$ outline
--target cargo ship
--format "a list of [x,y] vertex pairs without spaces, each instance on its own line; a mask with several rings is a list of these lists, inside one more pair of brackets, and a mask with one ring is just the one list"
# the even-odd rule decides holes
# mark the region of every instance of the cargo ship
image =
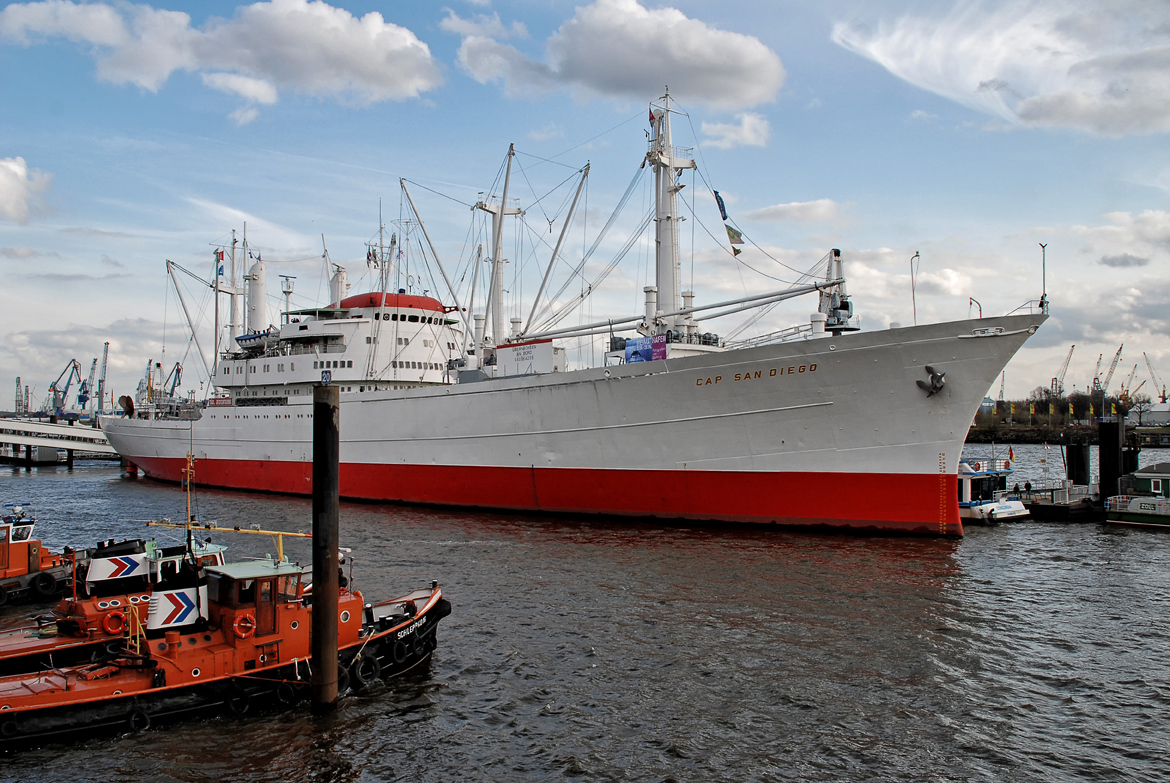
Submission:
[[[1018,314],[862,332],[846,287],[842,253],[832,249],[817,270],[783,290],[697,306],[693,292],[680,290],[678,194],[682,172],[695,167],[692,153],[672,144],[670,95],[651,107],[652,132],[643,166],[654,173],[655,206],[644,223],[654,231],[656,285],[646,287],[643,314],[565,327],[562,309],[541,300],[564,239],[563,230],[526,324],[504,300],[503,219],[520,211],[508,198],[511,148],[501,196],[475,205],[491,215],[493,244],[486,304],[477,312],[473,292],[466,308],[449,285],[450,302],[390,287],[384,262],[378,290],[349,295],[345,270],[332,275],[329,306],[288,312],[279,328],[264,321],[266,267],[259,259],[248,270],[246,290],[237,284],[235,243],[231,248],[230,350],[216,349],[211,373],[217,395],[203,401],[169,397],[157,382],[144,383],[136,399],[122,398],[125,415],[102,418],[102,427],[117,452],[153,478],[180,482],[188,450],[193,449],[201,485],[296,494],[311,492],[312,386],[327,382],[341,387],[341,495],[352,499],[543,512],[844,528],[950,536],[962,535],[956,474],[966,433],[985,395],[1011,357],[1047,318],[1046,302]],[[805,324],[734,343],[704,329],[706,322],[801,295],[816,296],[818,305]],[[599,334],[609,341],[602,366],[567,367],[565,341]],[[372,260],[395,257],[393,237],[389,254],[372,247]],[[239,318],[246,293],[248,322]]]

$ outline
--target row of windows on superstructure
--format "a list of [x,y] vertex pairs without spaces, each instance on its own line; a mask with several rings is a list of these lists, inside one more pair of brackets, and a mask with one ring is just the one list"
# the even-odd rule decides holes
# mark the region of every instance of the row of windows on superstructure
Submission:
[[431,362],[405,361],[391,361],[391,367],[395,369],[412,369],[439,370],[443,368],[442,364]]
[[313,369],[327,369],[352,368],[353,364],[352,360],[347,361],[343,360],[335,360],[331,361],[315,361],[313,364]]
[[[220,372],[226,375],[232,373],[232,367],[228,365],[220,366]],[[286,372],[286,363],[276,363],[276,372]],[[263,372],[268,372],[272,371],[272,364],[265,364],[261,366]],[[248,372],[255,373],[259,367],[250,364],[246,369]],[[288,363],[288,371],[295,371],[295,363]],[[236,369],[237,374],[244,373],[245,369],[243,366]]]
[[[403,315],[401,316],[397,313],[382,313],[382,320],[399,321],[414,323],[436,324],[440,325],[444,323],[444,319],[439,317],[426,317],[415,315]],[[377,319],[376,312],[373,318]]]

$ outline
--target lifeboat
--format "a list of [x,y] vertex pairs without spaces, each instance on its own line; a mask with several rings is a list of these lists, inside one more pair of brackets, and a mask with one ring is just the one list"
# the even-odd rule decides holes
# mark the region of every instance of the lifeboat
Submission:
[[[164,568],[144,607],[141,601],[126,612],[127,631],[86,661],[0,676],[0,744],[27,747],[29,742],[76,738],[78,732],[137,731],[199,713],[229,712],[234,714],[292,705],[309,695],[312,612],[311,570],[279,559],[201,566],[187,558],[173,568]],[[437,643],[437,624],[452,610],[437,583],[382,602],[369,603],[361,591],[345,586],[338,589],[338,693],[371,688],[381,680],[416,670],[428,663]]]

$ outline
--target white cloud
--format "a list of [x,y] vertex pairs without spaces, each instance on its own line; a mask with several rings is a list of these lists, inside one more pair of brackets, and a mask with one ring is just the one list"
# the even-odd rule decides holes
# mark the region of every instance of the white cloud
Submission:
[[815,201],[780,204],[746,212],[742,215],[747,220],[776,222],[787,221],[802,223],[822,222],[836,220],[840,213],[839,205],[831,199],[820,199]]
[[202,81],[207,86],[225,93],[238,95],[252,102],[268,105],[275,104],[278,98],[276,89],[267,81],[230,73],[217,72],[202,74]]
[[507,95],[515,95],[566,88],[605,96],[642,99],[660,94],[666,84],[679,99],[725,108],[747,107],[773,100],[786,75],[778,56],[754,36],[720,30],[671,8],[647,9],[635,0],[599,0],[582,7],[547,40],[545,61],[534,60],[513,47],[483,35],[466,35],[457,54],[461,67],[480,83],[501,82]]
[[51,182],[52,175],[35,169],[30,169],[22,157],[0,159],[0,219],[6,219],[20,223],[28,223],[31,205],[35,203],[37,196],[47,190]]
[[443,83],[440,71],[427,46],[409,30],[385,20],[378,11],[359,17],[318,0],[272,0],[239,7],[232,19],[210,19],[201,29],[193,28],[188,14],[138,5],[80,4],[63,0],[11,5],[0,11],[0,36],[28,45],[40,37],[58,37],[92,45],[99,78],[118,84],[135,84],[153,92],[161,88],[176,69],[202,73],[208,87],[246,97],[250,104],[233,116],[238,119],[255,115],[255,103],[274,103],[277,87],[305,94],[366,103],[413,98]]
[[229,119],[233,120],[238,126],[244,126],[254,121],[259,115],[259,110],[254,106],[249,105],[240,107],[235,110],[229,115]]
[[550,122],[542,128],[537,130],[530,131],[528,135],[529,138],[536,141],[543,141],[563,137],[564,133],[560,125],[554,122]]
[[1146,0],[1080,0],[1058,4],[1029,0],[984,1],[964,0],[940,16],[905,16],[869,29],[858,23],[837,23],[831,37],[840,45],[878,63],[895,75],[922,88],[1011,122],[1034,126],[1074,127],[1105,135],[1170,132],[1170,81],[1164,77],[1170,65],[1170,5]]
[[442,30],[462,36],[484,36],[496,38],[528,38],[528,30],[522,22],[515,21],[509,26],[504,26],[497,12],[490,15],[476,15],[472,18],[465,19],[459,16],[454,10],[446,8],[448,16],[440,21],[439,26]]
[[460,66],[482,84],[497,81],[502,81],[506,95],[515,97],[552,91],[558,86],[557,74],[545,64],[531,60],[512,46],[498,42],[494,39],[480,36],[469,36],[463,39],[457,55]]
[[214,220],[222,224],[235,225],[247,223],[250,237],[259,239],[250,241],[250,245],[267,253],[301,256],[310,255],[316,257],[319,252],[317,239],[290,228],[228,205],[194,197],[189,197],[185,199],[189,204],[202,210]]
[[1081,253],[1087,260],[1096,261],[1107,257],[1117,258],[1123,255],[1147,259],[1170,252],[1170,212],[1159,210],[1146,210],[1136,215],[1126,212],[1107,213],[1104,217],[1108,222],[1104,225],[1091,227],[1083,226],[1072,226],[1072,234],[1085,238]]
[[763,116],[755,113],[738,114],[739,124],[724,124],[703,122],[701,128],[703,133],[710,137],[703,142],[708,146],[725,149],[741,146],[750,146],[765,147],[769,140],[771,129],[769,121]]

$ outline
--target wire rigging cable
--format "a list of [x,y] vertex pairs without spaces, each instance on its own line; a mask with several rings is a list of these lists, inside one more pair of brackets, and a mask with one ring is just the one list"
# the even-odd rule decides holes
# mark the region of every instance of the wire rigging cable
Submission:
[[[583,282],[587,282],[581,273],[614,224],[621,213],[645,171],[645,167],[639,167],[618,204],[589,249],[556,294],[549,298],[549,303],[545,306],[534,320],[538,320],[545,317],[556,300],[560,298],[576,278],[580,277]],[[546,328],[553,319],[559,320],[561,314],[560,310],[541,325],[540,329]],[[645,228],[647,221],[644,219],[634,236],[635,240]],[[621,253],[622,257],[632,244],[631,240]],[[580,301],[580,297],[570,301]],[[612,263],[607,269],[612,268]]]

